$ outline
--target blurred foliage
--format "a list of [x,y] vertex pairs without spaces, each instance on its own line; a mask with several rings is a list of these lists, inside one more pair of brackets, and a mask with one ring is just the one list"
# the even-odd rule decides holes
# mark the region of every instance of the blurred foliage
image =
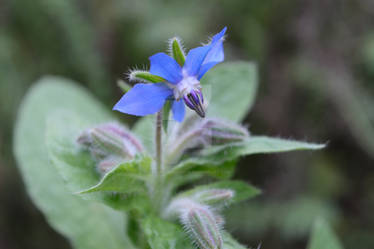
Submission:
[[[291,0],[285,1],[235,0],[177,1],[163,0],[63,0],[2,0],[0,4],[0,200],[0,248],[68,248],[67,244],[47,226],[41,215],[32,205],[25,195],[20,178],[17,174],[11,150],[11,138],[16,111],[23,95],[33,81],[46,74],[61,75],[81,82],[110,108],[122,93],[115,83],[130,66],[148,64],[147,56],[165,49],[167,38],[177,35],[184,39],[187,47],[196,46],[192,42],[227,25],[230,31],[225,47],[228,60],[246,59],[259,62],[260,94],[247,121],[254,132],[286,136],[294,133],[297,138],[323,141],[330,140],[329,147],[322,153],[304,154],[300,157],[290,156],[269,156],[260,160],[256,157],[244,160],[237,175],[265,189],[263,197],[236,212],[231,222],[243,223],[248,215],[248,230],[236,231],[240,240],[256,246],[261,239],[264,248],[305,248],[306,242],[305,232],[310,227],[311,217],[320,214],[333,221],[346,249],[374,248],[374,219],[372,213],[374,206],[374,176],[373,169],[374,147],[373,114],[374,78],[374,6],[372,0]],[[233,230],[240,225],[229,224]]]

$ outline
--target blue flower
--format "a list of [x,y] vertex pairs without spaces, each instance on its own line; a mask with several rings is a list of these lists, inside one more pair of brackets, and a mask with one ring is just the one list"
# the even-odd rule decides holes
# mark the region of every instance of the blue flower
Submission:
[[[172,101],[172,108],[173,118],[179,122],[183,121],[185,114],[185,105],[196,112],[200,117],[205,117],[205,113],[203,105],[204,101],[201,89],[200,80],[207,71],[217,64],[224,60],[223,41],[225,32],[227,28],[225,27],[222,31],[214,36],[209,44],[199,47],[190,50],[186,57],[177,39],[176,54],[171,48],[173,58],[164,53],[158,53],[150,57],[150,68],[149,72],[139,71],[134,71],[133,78],[140,79],[150,82],[155,82],[150,84],[138,83],[119,100],[113,109],[125,113],[133,115],[142,116],[155,113],[159,111],[167,100]],[[177,53],[179,48],[181,53]]]

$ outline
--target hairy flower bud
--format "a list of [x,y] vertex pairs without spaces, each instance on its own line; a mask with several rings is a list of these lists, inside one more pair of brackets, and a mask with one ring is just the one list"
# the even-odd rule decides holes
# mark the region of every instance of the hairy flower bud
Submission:
[[98,170],[100,174],[104,175],[105,174],[111,170],[116,166],[120,164],[123,160],[124,159],[114,156],[110,156],[98,162],[97,166],[97,170]]
[[235,142],[242,141],[250,135],[247,130],[241,126],[234,123],[224,121],[216,119],[208,119],[203,122],[201,128],[202,132],[201,133],[205,140],[204,142],[208,144],[222,144],[231,142]]
[[205,118],[207,119],[195,121],[195,124],[190,124],[191,128],[186,132],[184,129],[187,127],[182,126],[181,130],[177,130],[174,135],[169,145],[170,149],[167,158],[168,163],[173,163],[179,159],[183,153],[190,149],[196,151],[211,145],[222,145],[224,144],[242,141],[249,137],[249,132],[243,127],[234,123],[217,119],[209,118]]
[[119,158],[126,159],[132,159],[136,153],[140,152],[143,150],[141,145],[139,141],[128,131],[122,126],[118,124],[114,123],[106,123],[101,125],[94,127],[83,132],[79,137],[77,141],[89,150],[94,158],[98,160],[102,160],[105,158],[114,156]]
[[186,230],[190,234],[192,238],[199,248],[204,249],[221,249],[223,244],[222,239],[220,228],[213,213],[207,206],[201,205],[195,205],[190,208],[184,211],[180,216],[181,222],[184,226]]
[[220,208],[225,206],[234,196],[234,191],[227,189],[206,189],[208,190],[199,191],[192,196],[193,199],[200,203],[215,207],[216,208]]

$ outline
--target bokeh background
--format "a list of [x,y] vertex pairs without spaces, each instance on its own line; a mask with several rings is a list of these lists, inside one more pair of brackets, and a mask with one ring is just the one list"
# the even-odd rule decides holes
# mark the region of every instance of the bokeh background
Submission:
[[[166,40],[175,35],[183,37],[186,47],[194,47],[201,41],[227,25],[229,29],[225,47],[227,60],[249,60],[258,63],[260,84],[256,104],[245,120],[253,133],[318,142],[329,142],[326,150],[315,152],[298,152],[274,155],[256,155],[241,160],[236,177],[250,182],[263,189],[263,196],[228,211],[227,227],[239,241],[249,246],[256,246],[262,241],[262,249],[305,249],[313,219],[321,216],[329,220],[346,249],[374,249],[374,1],[370,0],[191,0],[80,0],[0,0],[0,249],[70,248],[69,243],[49,227],[43,215],[36,209],[27,195],[12,154],[12,133],[18,107],[22,98],[32,83],[45,74],[61,75],[75,80],[85,86],[110,108],[122,94],[115,83],[133,65],[148,65],[147,56],[166,49]],[[235,82],[227,82],[228,89]]]

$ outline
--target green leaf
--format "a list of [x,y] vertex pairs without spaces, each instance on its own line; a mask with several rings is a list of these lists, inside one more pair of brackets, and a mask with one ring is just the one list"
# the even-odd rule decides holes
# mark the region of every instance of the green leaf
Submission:
[[343,249],[343,247],[338,239],[325,220],[319,219],[315,222],[312,233],[311,238],[308,244],[308,249]]
[[246,249],[248,248],[244,246],[239,243],[234,239],[232,237],[229,233],[225,232],[223,234],[223,248],[226,249]]
[[221,165],[225,162],[232,161],[241,156],[256,154],[260,154],[284,152],[299,150],[312,150],[321,149],[326,146],[322,144],[316,144],[283,139],[263,136],[252,136],[241,142],[218,146],[214,146],[206,149],[197,157],[186,159],[174,167],[168,174],[169,177],[201,168],[205,169],[214,169],[216,172],[221,170]]
[[257,90],[258,81],[257,76],[257,69],[255,64],[247,62],[232,62],[228,63],[223,63],[218,65],[209,71],[204,76],[201,81],[205,98],[207,99],[209,104],[207,108],[207,116],[227,119],[236,122],[241,121],[247,114],[254,102]]
[[81,194],[86,193],[90,193],[100,191],[110,191],[129,194],[136,193],[145,193],[147,190],[146,185],[146,181],[151,172],[151,164],[152,160],[148,157],[142,157],[144,158],[123,163],[117,166],[112,170],[105,175],[98,184],[86,190],[80,192]]
[[[202,152],[202,155],[215,155],[218,153],[225,158],[229,157],[231,158],[245,155],[258,154],[276,153],[281,152],[286,152],[298,150],[316,150],[324,148],[326,146],[323,144],[319,144],[303,142],[292,140],[262,136],[252,136],[247,139],[241,142],[224,145],[220,146],[216,146],[208,148]],[[226,152],[223,154],[219,152],[225,151]]]
[[[89,189],[88,193],[93,193],[88,195],[82,195],[79,197],[89,200],[95,200],[100,201],[116,209],[125,210],[133,207],[132,203],[136,199],[132,196],[124,196],[119,193],[125,193],[136,192],[139,194],[141,191],[146,192],[144,181],[140,181],[134,173],[134,170],[130,170],[131,174],[125,175],[116,175],[116,181],[121,183],[122,191],[111,190],[118,193],[99,193],[98,190],[109,190],[108,183],[113,183],[113,171],[107,173],[104,178],[110,173],[110,177],[105,179],[109,179],[99,189],[97,186],[101,178],[96,169],[96,163],[88,152],[79,147],[76,141],[81,132],[97,124],[83,119],[85,115],[79,115],[70,111],[57,109],[47,120],[46,143],[48,151],[51,161],[65,181],[71,193],[76,193],[84,189]],[[150,166],[143,166],[148,168],[140,173],[150,172]],[[135,161],[131,161],[130,165],[138,165]],[[127,192],[123,191],[127,188]],[[116,168],[121,168],[120,165]]]
[[185,183],[184,179],[189,179],[189,176],[198,174],[194,181],[206,175],[219,179],[228,179],[233,176],[237,160],[223,161],[219,163],[214,161],[211,157],[193,157],[183,161],[170,170],[166,175],[168,180],[175,180],[178,185],[181,185]]
[[25,97],[20,109],[15,129],[14,149],[19,169],[22,175],[28,192],[36,206],[43,212],[51,226],[69,239],[74,247],[80,249],[110,248],[112,249],[133,248],[127,236],[124,227],[125,218],[123,214],[113,210],[99,203],[84,200],[72,194],[55,168],[49,161],[47,149],[44,142],[45,138],[46,118],[58,108],[72,109],[93,119],[97,122],[102,122],[112,118],[98,102],[82,88],[76,86],[75,82],[55,77],[45,77],[36,84]]
[[237,203],[254,197],[261,193],[261,191],[255,187],[246,183],[242,181],[220,181],[211,184],[203,185],[198,186],[190,190],[183,192],[178,195],[178,197],[186,197],[191,196],[198,192],[211,189],[224,189],[233,190],[235,193],[230,203],[231,204]]
[[151,249],[168,249],[172,248],[177,249],[191,249],[196,248],[192,244],[187,235],[183,230],[180,225],[175,224],[150,215],[142,221],[142,225],[143,231]]

